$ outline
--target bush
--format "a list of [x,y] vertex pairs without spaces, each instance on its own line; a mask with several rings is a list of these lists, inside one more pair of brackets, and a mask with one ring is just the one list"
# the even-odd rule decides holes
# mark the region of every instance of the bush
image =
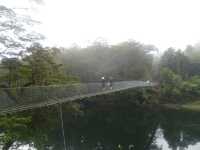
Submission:
[[167,68],[165,68],[161,70],[160,77],[160,83],[161,87],[160,85],[161,98],[165,100],[166,101],[175,103],[176,101],[176,99],[180,99],[181,97],[182,82],[183,83],[181,76],[178,75],[174,73],[174,72]]
[[164,103],[165,102],[182,103],[187,101],[191,101],[195,99],[200,96],[200,76],[194,76],[187,80],[183,81],[180,75],[174,73],[174,72],[167,68],[165,68],[161,70],[160,77],[160,90],[162,102],[164,99]]

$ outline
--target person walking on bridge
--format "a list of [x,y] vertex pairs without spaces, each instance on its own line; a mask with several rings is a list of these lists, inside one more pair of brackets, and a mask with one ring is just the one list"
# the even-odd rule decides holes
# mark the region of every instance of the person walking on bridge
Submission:
[[109,86],[111,90],[113,87],[113,77],[111,76],[110,75],[109,79],[108,83],[109,81]]
[[103,75],[101,78],[102,87],[104,90],[105,86],[105,77]]

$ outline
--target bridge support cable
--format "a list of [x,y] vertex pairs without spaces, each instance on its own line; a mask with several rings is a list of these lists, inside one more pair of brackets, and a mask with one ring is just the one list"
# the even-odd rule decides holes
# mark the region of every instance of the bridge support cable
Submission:
[[66,140],[64,126],[63,117],[62,104],[60,103],[58,104],[60,119],[61,125],[61,129],[63,140],[64,150],[67,150],[66,144]]

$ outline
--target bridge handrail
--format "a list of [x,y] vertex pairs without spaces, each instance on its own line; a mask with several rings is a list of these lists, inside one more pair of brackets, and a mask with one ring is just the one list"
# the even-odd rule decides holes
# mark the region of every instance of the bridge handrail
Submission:
[[141,81],[120,81],[122,82],[117,82],[113,83],[113,89],[108,86],[104,88],[102,88],[102,84],[100,82],[84,83],[74,83],[58,85],[40,86],[21,87],[13,88],[0,88],[0,109],[1,109],[18,105],[23,105],[36,103],[41,102],[47,102],[50,100],[58,101],[58,99],[66,99],[74,97],[81,97],[84,95],[95,95],[95,93],[103,93],[115,91],[122,89],[127,89],[135,87],[137,87],[154,86]]
[[72,85],[79,85],[83,83],[69,83],[67,84],[60,84],[46,85],[37,85],[29,86],[15,87],[10,87],[4,88],[6,87],[1,88],[0,86],[0,90],[3,89],[1,90],[8,89],[17,89],[30,88],[35,88],[36,87],[40,88],[43,87],[41,88],[48,87],[62,87]]

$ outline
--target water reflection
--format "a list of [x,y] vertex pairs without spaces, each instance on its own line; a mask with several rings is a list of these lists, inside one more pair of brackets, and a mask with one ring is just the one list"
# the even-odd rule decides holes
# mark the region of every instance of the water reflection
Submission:
[[[200,149],[200,119],[199,117],[200,113],[179,111],[171,111],[167,110],[163,111],[152,109],[147,107],[143,108],[137,107],[128,102],[119,104],[118,102],[107,101],[106,103],[96,103],[91,102],[82,104],[66,104],[62,106],[64,131],[66,140],[66,149],[69,150],[187,150],[191,150]],[[7,134],[9,138],[7,142],[2,138],[1,144],[7,144],[7,147],[17,147],[17,149],[30,150],[34,149],[43,150],[64,150],[64,144],[60,119],[59,107],[57,106],[31,111],[19,114],[21,117],[31,116],[31,122],[16,122],[19,124],[14,126],[10,125],[1,129],[1,136]],[[0,125],[2,127],[1,122]]]

